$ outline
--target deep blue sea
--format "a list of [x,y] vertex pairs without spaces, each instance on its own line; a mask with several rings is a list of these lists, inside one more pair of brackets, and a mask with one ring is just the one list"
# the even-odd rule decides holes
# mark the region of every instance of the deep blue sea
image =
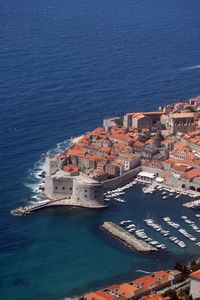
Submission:
[[99,226],[104,220],[112,220],[118,222],[125,218],[132,218],[141,227],[145,227],[142,221],[148,213],[155,217],[160,223],[163,216],[168,215],[180,221],[179,217],[184,213],[193,218],[195,211],[183,210],[181,203],[187,199],[173,199],[163,200],[160,193],[144,196],[139,185],[128,191],[125,197],[126,203],[112,203],[107,210],[98,211],[62,208],[44,210],[23,218],[14,217],[9,214],[10,209],[37,200],[36,186],[38,182],[33,175],[41,168],[43,155],[67,145],[69,139],[102,124],[104,116],[121,115],[129,111],[148,110],[156,109],[159,105],[200,95],[200,0],[170,0],[100,0],[42,0],[28,1],[0,0],[0,6],[0,300],[56,300],[75,295],[116,282],[128,280],[140,275],[136,270],[141,269],[149,271],[172,267],[176,261],[184,261],[199,253],[199,248],[187,243],[189,247],[184,251],[168,243],[168,250],[156,255],[145,255],[132,252],[110,238],[100,231]]

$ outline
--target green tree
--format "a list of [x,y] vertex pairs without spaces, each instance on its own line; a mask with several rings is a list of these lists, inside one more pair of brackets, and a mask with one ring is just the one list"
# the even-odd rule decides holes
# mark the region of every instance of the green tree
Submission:
[[177,295],[175,290],[171,289],[167,290],[163,295],[165,297],[170,297],[170,300],[179,300],[178,296]]

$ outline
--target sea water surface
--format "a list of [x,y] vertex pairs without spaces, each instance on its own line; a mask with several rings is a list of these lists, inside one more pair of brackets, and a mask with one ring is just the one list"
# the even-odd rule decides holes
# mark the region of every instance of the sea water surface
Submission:
[[160,222],[163,216],[168,215],[180,222],[180,216],[184,213],[194,219],[194,211],[183,210],[181,203],[187,199],[173,199],[163,200],[161,194],[145,195],[141,192],[141,187],[135,186],[125,194],[126,203],[113,202],[108,209],[98,211],[62,208],[57,208],[40,211],[24,218],[13,217],[8,213],[12,208],[37,200],[37,181],[34,176],[43,164],[43,157],[54,149],[58,150],[67,145],[71,136],[76,136],[102,124],[102,119],[107,116],[121,115],[129,111],[154,110],[160,105],[195,96],[200,94],[200,20],[199,16],[200,6],[199,0],[188,1],[184,0],[124,0],[42,0],[28,1],[1,0],[0,5],[0,190],[0,299],[5,300],[62,299],[68,296],[79,295],[89,290],[100,288],[108,284],[132,279],[142,274],[136,272],[139,268],[148,271],[172,267],[176,261],[183,261],[199,253],[199,249],[189,242],[187,250],[181,250],[172,244],[167,244],[168,249],[158,255],[144,255],[130,251],[100,231],[99,225],[107,219],[118,222],[125,218],[132,218],[140,227],[144,227],[143,219],[149,214],[153,216]]

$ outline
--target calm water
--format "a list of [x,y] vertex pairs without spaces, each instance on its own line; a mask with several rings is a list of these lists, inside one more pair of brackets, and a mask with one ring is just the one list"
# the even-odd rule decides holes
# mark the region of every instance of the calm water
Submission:
[[[150,212],[159,222],[161,217],[169,215],[178,219],[183,212],[181,205],[182,200],[162,200],[159,193],[149,196],[143,196],[140,187],[135,187],[126,194],[126,204],[113,203],[109,209],[97,212],[85,210],[53,209],[45,210],[24,218],[11,217],[9,213],[10,209],[33,200],[35,183],[33,174],[40,165],[42,156],[50,150],[62,147],[59,143],[101,124],[103,117],[110,115],[120,115],[128,111],[154,109],[160,104],[171,102],[177,99],[183,99],[200,94],[199,80],[200,76],[200,20],[199,16],[200,6],[199,0],[165,0],[161,1],[137,0],[104,0],[100,1],[92,0],[43,0],[27,1],[1,0],[0,7],[0,158],[0,267],[0,298],[9,300],[60,299],[111,283],[132,278],[139,275],[136,269],[155,270],[164,267],[168,268],[178,260],[183,260],[199,253],[199,249],[191,246],[184,251],[174,246],[167,251],[158,255],[142,255],[131,252],[106,236],[99,229],[99,225],[106,220],[119,221],[124,218],[132,218],[142,227],[142,219]],[[187,214],[192,217],[195,212],[187,210]]]

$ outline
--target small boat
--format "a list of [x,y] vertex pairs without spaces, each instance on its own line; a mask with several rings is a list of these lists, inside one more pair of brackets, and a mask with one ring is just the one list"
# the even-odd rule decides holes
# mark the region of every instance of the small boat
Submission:
[[132,228],[127,231],[130,232],[130,233],[135,231],[137,229],[134,228]]
[[114,198],[115,201],[120,202],[124,202],[122,203],[127,202],[123,199],[119,198]]
[[120,222],[121,225],[126,224],[132,223],[132,220],[124,220]]
[[129,228],[127,229],[132,228],[135,227],[133,228],[137,227],[133,224],[131,224],[126,227]]

